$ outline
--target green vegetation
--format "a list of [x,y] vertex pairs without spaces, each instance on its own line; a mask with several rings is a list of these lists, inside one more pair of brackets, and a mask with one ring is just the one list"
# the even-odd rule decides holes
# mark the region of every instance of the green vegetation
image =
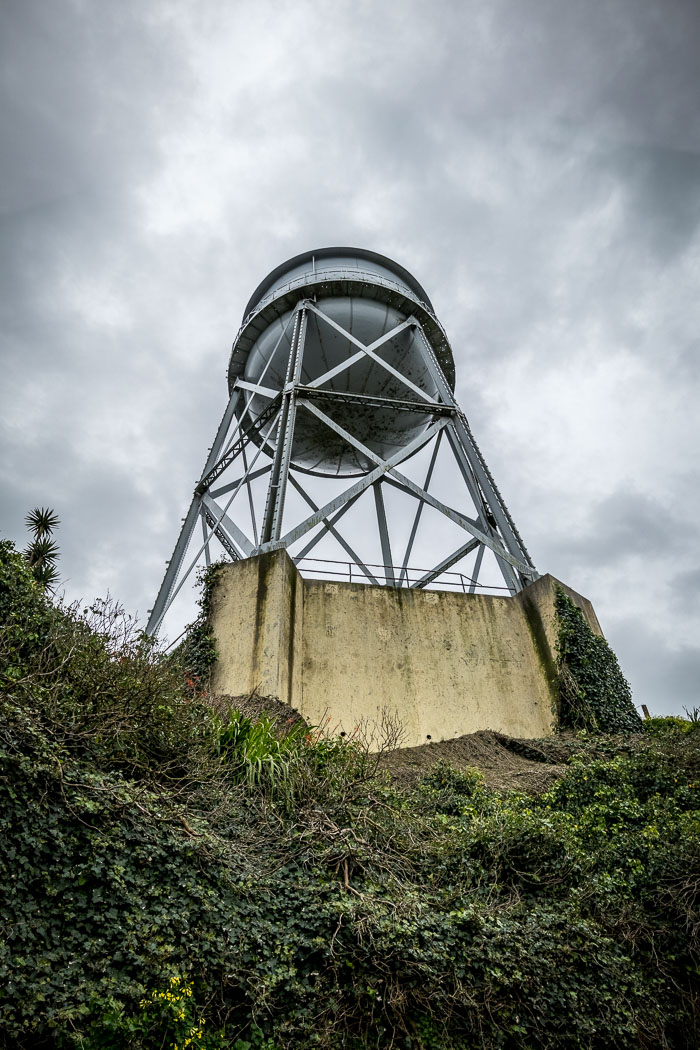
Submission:
[[215,713],[190,683],[188,661],[162,656],[117,607],[101,603],[87,610],[53,607],[12,545],[0,543],[0,829],[3,845],[0,861],[0,1045],[15,1048],[232,1048],[238,1050],[395,1047],[428,1050],[697,1047],[699,1041],[700,888],[700,730],[697,721],[656,720],[651,732],[608,742],[612,758],[587,759],[584,735],[564,777],[541,797],[490,791],[476,771],[436,766],[415,789],[398,789],[380,775],[372,757],[344,741],[323,741],[309,731]]
[[187,627],[184,639],[180,644],[174,654],[174,659],[188,669],[190,688],[196,691],[206,687],[211,669],[218,656],[214,635],[210,621],[211,606],[214,587],[224,563],[215,562],[199,572],[197,580],[200,589],[199,612],[194,622]]
[[629,685],[622,673],[615,655],[604,638],[593,633],[581,611],[561,588],[557,588],[555,604],[559,625],[558,649],[559,653],[560,704],[559,719],[562,727],[614,733],[622,732],[633,733],[641,731],[641,721],[633,702]]
[[56,562],[60,555],[58,545],[52,538],[53,531],[60,525],[60,519],[54,511],[48,508],[35,508],[25,516],[25,523],[33,538],[24,552],[25,557],[35,579],[45,590],[52,591],[59,578]]

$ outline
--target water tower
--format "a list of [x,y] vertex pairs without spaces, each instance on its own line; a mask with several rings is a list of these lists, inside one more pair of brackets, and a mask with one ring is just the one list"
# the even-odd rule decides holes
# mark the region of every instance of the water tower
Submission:
[[[374,586],[413,591],[456,584],[469,594],[478,591],[485,552],[499,568],[505,594],[516,595],[539,577],[454,395],[455,369],[449,342],[424,289],[407,270],[384,256],[363,249],[332,247],[301,254],[276,267],[252,294],[233,346],[228,371],[229,399],[148,622],[147,631],[155,635],[168,608],[201,558],[209,562],[217,543],[235,563],[284,548],[297,565],[333,577],[332,560],[311,562],[311,551],[324,539],[333,538],[350,576]],[[413,568],[412,553],[420,529],[430,528],[429,515],[445,518],[460,530],[460,542],[446,549],[433,549],[432,564]],[[357,530],[344,528],[347,512],[362,500],[364,504],[363,533],[373,519],[379,555],[372,559],[357,552]],[[452,477],[449,502],[430,491],[439,456],[447,454]],[[403,512],[399,530],[387,512],[386,489],[411,497],[410,523]],[[409,467],[421,455],[426,462],[419,480],[411,479]],[[199,523],[203,533],[187,556]]]

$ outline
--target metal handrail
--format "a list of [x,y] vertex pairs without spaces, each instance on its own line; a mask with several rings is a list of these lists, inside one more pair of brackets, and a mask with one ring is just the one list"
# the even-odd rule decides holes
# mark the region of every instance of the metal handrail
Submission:
[[328,279],[335,280],[363,279],[367,283],[373,283],[399,293],[410,299],[422,307],[434,317],[434,311],[425,303],[408,287],[393,281],[373,271],[366,271],[354,268],[338,268],[330,270],[307,271],[301,275],[291,279],[284,284],[277,286],[260,299],[244,319],[241,328],[245,327],[251,317],[279,296],[306,284]]
[[[434,353],[445,355],[445,362],[440,356],[440,366],[447,371],[447,377],[451,387],[454,388],[454,365],[451,348],[442,324],[437,318],[433,307],[424,301],[410,288],[373,271],[350,268],[338,268],[330,270],[307,271],[268,291],[245,315],[234,340],[231,361],[229,368],[229,379],[239,373],[232,371],[234,358],[240,341],[250,326],[268,307],[272,303],[296,290],[334,280],[356,281],[381,287],[411,302],[418,312],[424,315],[419,321],[424,325],[429,318],[429,325],[435,327],[440,333],[439,343],[445,344],[442,348],[433,347]],[[257,338],[258,333],[256,329],[252,338]]]
[[[296,566],[303,566],[306,572],[347,578],[349,582],[370,582],[365,574],[355,562],[341,560],[307,557],[294,559]],[[380,563],[364,563],[368,570],[381,569],[383,573],[371,573],[377,578],[385,581],[398,580],[398,586],[411,587],[411,574],[415,575],[414,584],[434,569],[403,568],[403,566],[387,565]],[[481,583],[460,572],[445,570],[429,582],[434,584],[438,579],[446,586],[459,589],[466,593],[470,587],[511,593],[508,587]],[[305,562],[320,563],[324,565],[343,567],[341,569],[328,569],[306,567]],[[443,577],[457,578],[443,581]],[[353,578],[353,567],[356,573]]]

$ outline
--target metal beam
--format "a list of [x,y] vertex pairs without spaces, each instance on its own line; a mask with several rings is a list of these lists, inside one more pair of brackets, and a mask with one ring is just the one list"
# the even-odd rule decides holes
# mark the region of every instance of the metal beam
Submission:
[[348,501],[363,492],[379,478],[397,463],[410,456],[417,451],[433,437],[436,432],[446,425],[446,420],[441,419],[435,422],[430,428],[358,481],[283,536],[277,545],[271,545],[266,549],[272,549],[277,546],[289,546]]
[[[359,498],[360,494],[358,494],[336,513],[332,519],[324,518],[323,523],[328,532],[332,535],[369,579],[372,583],[377,584],[376,578],[372,575],[351,546],[334,526]],[[288,479],[307,503],[314,511],[318,511],[318,506],[298,482],[291,472]],[[323,536],[322,532],[318,536],[314,537],[306,547],[294,558],[301,561]]]
[[[465,416],[460,411],[454,422],[454,429],[465,457],[483,493],[486,505],[495,520],[506,548],[517,557],[520,564],[516,566],[526,580],[536,580],[539,575],[533,564],[500,493],[472,434]],[[444,401],[458,407],[457,403],[420,323],[414,319],[416,330],[421,337],[415,342]],[[499,563],[506,582],[513,593],[523,588],[523,581],[505,567],[499,557]]]
[[[418,504],[405,552],[399,579],[399,584],[401,584],[406,576],[409,560],[422,514],[424,503],[422,499]],[[424,483],[422,487],[427,492],[429,487],[443,435],[443,430],[436,437]]]
[[[299,553],[294,556],[295,561],[303,560],[308,554],[320,541],[324,535],[323,531],[319,531],[315,536],[311,538],[307,544]],[[331,525],[335,526],[337,523],[354,504],[361,494],[357,494],[345,504],[328,520]],[[323,519],[324,523],[326,519]]]
[[416,589],[423,588],[434,580],[458,561],[477,547],[483,550],[483,546],[477,539],[473,539],[464,544],[450,555],[443,559],[437,566],[414,583],[410,584],[411,589]]
[[202,529],[205,546],[204,550],[205,554],[205,562],[207,567],[209,567],[211,563],[211,558],[209,540],[209,534],[207,530],[207,522],[204,513],[200,514]]
[[519,551],[523,554],[527,566],[525,574],[532,580],[539,578],[539,574],[535,568],[514,522],[484,458],[474,438],[465,415],[460,411],[454,418],[454,426],[463,444],[468,444],[474,453],[474,469],[482,488],[488,488],[495,498],[495,515],[499,523],[499,527],[511,549]]
[[373,483],[373,488],[382,555],[385,573],[385,582],[388,586],[395,587],[396,583],[393,568],[393,560],[391,551],[388,526],[382,490],[382,480]]
[[[182,566],[201,507],[199,496],[195,494],[181,528],[172,556],[169,561],[145,629],[146,634],[152,636],[156,635],[168,606]],[[235,388],[231,393],[203,469],[201,479],[207,474],[220,455],[242,394]]]
[[242,554],[230,537],[217,521],[209,508],[203,508],[203,518],[205,521],[204,535],[207,546],[212,535],[215,535],[226,552],[233,561],[238,561],[242,560]]
[[[281,343],[292,321],[296,316],[296,310],[290,312],[289,316],[283,326],[279,336],[275,343],[256,383],[252,388],[254,394],[262,383]],[[235,381],[235,387],[242,386],[242,380],[238,377]],[[252,401],[251,397],[246,408],[247,409]]]
[[480,487],[470,463],[454,431],[449,431],[446,435],[459,470],[471,497],[479,517],[485,529],[490,530],[487,517],[488,505],[486,498]]
[[[279,412],[282,397],[279,393],[246,428],[220,459],[212,465],[208,472],[201,479],[197,489],[199,493],[208,490],[211,485],[237,457],[244,446],[252,441],[252,435],[261,431],[265,424]],[[262,441],[262,445],[267,439],[272,429],[271,426]]]
[[235,381],[237,387],[245,390],[252,391],[254,395],[258,394],[271,399],[277,396],[281,391],[266,387],[263,387],[260,383],[254,384],[239,378]]
[[[289,326],[292,314],[286,322],[271,354],[263,369],[257,384],[252,385],[239,379],[236,380],[225,412],[200,479],[200,484],[222,455],[226,458],[233,447],[237,435],[243,426],[246,415],[248,415],[256,392],[264,392],[268,389],[261,386],[263,380],[276,351],[282,340]],[[252,392],[243,409],[240,413],[232,434],[228,437],[229,447],[223,452],[226,437],[231,424],[241,396],[240,390],[244,387]],[[278,395],[279,391],[269,391],[274,396]]]
[[296,397],[293,386],[298,382],[301,370],[306,331],[307,311],[304,305],[297,310],[285,386],[282,399],[282,411],[276,434],[276,444],[264,515],[261,527],[261,545],[276,541],[281,531],[286,493],[286,487],[293,446],[296,411]]
[[389,398],[347,391],[320,389],[309,386],[300,385],[295,388],[298,395],[309,399],[330,401],[345,404],[360,404],[378,408],[424,414],[430,416],[444,415],[453,416],[456,411],[453,407],[436,403],[403,399]]
[[[470,458],[467,454],[454,428],[448,428],[447,438],[460,471],[474,502],[483,530],[505,542],[498,530],[498,521],[492,510],[487,496],[483,491],[472,469]],[[515,594],[521,588],[520,580],[513,568],[499,561],[499,568],[511,593]]]
[[[480,516],[486,519],[486,526],[492,534],[498,535],[508,549],[523,554],[518,544],[514,542],[500,503],[483,483],[476,467],[475,457],[470,452],[455,424],[448,438],[457,462],[466,481],[468,476],[467,470],[472,471],[477,482],[480,494]],[[518,592],[523,586],[518,575],[499,563],[500,568],[506,583],[513,594]]]
[[[310,384],[315,387],[349,368],[365,355],[369,357],[425,401],[432,404],[439,403],[399,371],[395,369],[375,353],[372,347],[387,341],[387,337],[383,337],[369,346],[365,346],[357,338],[320,310],[312,303],[308,303],[309,308],[327,323],[360,349],[360,353],[354,355]],[[405,322],[392,333],[387,334],[390,338],[398,332],[398,328],[407,328],[410,322]]]
[[351,333],[344,329],[316,307],[310,307],[331,326],[335,328],[342,334],[347,337],[350,342],[360,348],[358,352],[327,371],[313,381],[311,386],[317,387],[333,378],[364,358],[369,351],[373,351],[392,339],[411,324],[407,320],[369,345],[365,345]]
[[[357,361],[368,351],[376,350],[382,345],[390,341],[402,331],[416,323],[414,319],[405,320],[398,325],[369,344],[365,344],[352,333],[340,325],[336,321],[323,311],[311,300],[305,305],[341,334],[348,338],[349,342],[358,347],[360,354],[356,356]],[[322,382],[329,378],[327,374],[314,382]],[[347,367],[346,361],[341,367]]]
[[[388,461],[384,461],[366,446],[315,406],[312,402],[299,399],[302,404],[354,447],[360,451],[372,461],[382,465],[406,490],[429,504],[459,525],[488,547],[501,559],[522,571],[527,571],[520,559],[506,550],[490,535],[484,533],[477,522],[443,503],[423,490],[394,467],[385,467]],[[445,425],[450,426],[452,420],[445,420]]]
[[207,492],[202,497],[202,503],[208,509],[219,526],[222,526],[237,546],[242,550],[246,557],[250,557],[254,553],[255,547],[243,532],[211,497]]
[[258,536],[255,510],[250,477],[247,458],[245,446],[242,450],[242,455],[245,472],[245,482],[247,490],[249,502],[249,508],[253,532],[254,547],[258,547]]
[[476,555],[475,564],[472,573],[470,584],[468,589],[469,593],[474,593],[477,585],[485,548],[481,545]]
[[167,565],[166,571],[147,622],[145,633],[150,636],[156,635],[166,611],[189,545],[193,530],[196,525],[202,503],[196,495],[191,502],[190,507],[181,527],[180,533],[171,558]]
[[[241,482],[251,482],[262,476],[269,473],[273,465],[269,463],[264,466],[254,471],[250,471],[246,470],[244,474],[238,477],[229,483],[216,489],[209,489],[209,493],[213,498],[217,498],[225,494],[240,485]],[[246,465],[244,456],[244,467],[248,467]]]
[[217,431],[202,472],[201,479],[207,474],[220,454],[225,443],[228,432],[235,415],[235,411],[242,396],[238,390],[234,389],[231,394]]
[[[179,592],[203,553],[204,548],[203,544],[173,590],[176,579],[176,575],[173,579],[170,592],[167,594],[153,632],[147,631],[155,634],[165,613]],[[217,537],[234,559],[240,558],[240,552],[232,545],[232,541],[228,539],[225,533],[221,532]],[[233,491],[223,511],[218,511],[219,516],[226,512],[240,489],[245,479],[245,475],[237,489]],[[209,523],[212,532],[216,532],[220,519],[218,518]],[[251,465],[251,471],[262,451],[262,447],[257,450]],[[275,424],[276,418],[271,424],[265,438],[269,437],[269,432]],[[201,505],[201,497],[195,492],[195,498]],[[210,509],[204,508],[207,515],[211,513]],[[180,559],[181,564],[186,548]],[[191,535],[192,527],[188,533]]]

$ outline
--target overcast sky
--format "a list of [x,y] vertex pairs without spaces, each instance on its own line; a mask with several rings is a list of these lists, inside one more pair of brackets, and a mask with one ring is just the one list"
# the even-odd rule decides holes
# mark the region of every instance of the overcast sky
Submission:
[[269,270],[296,253],[330,244],[359,245],[397,259],[424,285],[450,338],[456,360],[458,397],[540,573],[549,571],[591,599],[639,702],[660,713],[700,704],[699,414],[700,332],[700,7],[696,0],[372,0],[221,0],[5,0],[0,7],[1,84],[0,279],[2,286],[2,457],[0,461],[0,533],[24,544],[23,515],[35,505],[51,505],[61,516],[62,573],[68,598],[112,594],[143,615],[150,607],[226,399],[227,357],[249,295]]

